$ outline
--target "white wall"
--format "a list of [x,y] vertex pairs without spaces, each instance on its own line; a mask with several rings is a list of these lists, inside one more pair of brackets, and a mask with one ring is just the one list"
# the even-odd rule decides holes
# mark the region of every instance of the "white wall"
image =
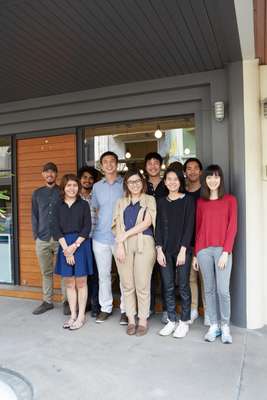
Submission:
[[[261,121],[262,143],[262,181],[263,209],[264,213],[263,218],[263,226],[264,234],[263,245],[265,250],[263,255],[264,271],[264,323],[267,324],[267,170],[266,172],[267,164],[267,118],[264,119],[262,105],[261,108]],[[260,98],[262,103],[263,99],[267,98],[267,66],[260,66]]]
[[[246,248],[247,270],[246,284],[247,286],[247,327],[253,329],[259,328],[263,326],[265,321],[264,314],[264,275],[266,270],[263,260],[264,251],[263,230],[263,208],[262,185],[262,145],[260,111],[260,78],[258,60],[243,61],[244,102],[245,136],[245,165],[246,187],[246,238],[247,244]],[[265,248],[267,244],[265,240]]]

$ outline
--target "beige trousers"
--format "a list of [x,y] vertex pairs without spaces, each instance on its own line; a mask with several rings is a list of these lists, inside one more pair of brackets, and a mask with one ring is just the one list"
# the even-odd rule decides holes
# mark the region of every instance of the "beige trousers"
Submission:
[[[48,241],[44,241],[37,238],[35,244],[36,248],[36,252],[42,276],[43,300],[49,303],[53,302],[53,277],[55,261],[59,246],[58,242],[53,240],[52,238]],[[64,302],[66,299],[66,295],[64,286],[62,278],[61,282],[61,286]]]
[[156,251],[153,237],[148,235],[143,235],[143,250],[140,254],[137,250],[137,236],[130,237],[127,241],[127,249],[126,258],[124,263],[119,263],[117,259],[116,260],[118,271],[123,289],[125,302],[126,313],[128,317],[134,317],[137,313],[138,308],[138,317],[141,319],[146,319],[149,317],[150,299],[150,295],[151,277],[156,258]]
[[[205,302],[204,285],[202,276],[200,271],[196,271],[194,270],[192,265],[191,264],[190,278],[191,298],[191,309],[197,309],[198,311],[199,301],[199,284],[200,284],[202,302],[204,310],[206,306]],[[199,277],[199,283],[198,281],[198,275]]]

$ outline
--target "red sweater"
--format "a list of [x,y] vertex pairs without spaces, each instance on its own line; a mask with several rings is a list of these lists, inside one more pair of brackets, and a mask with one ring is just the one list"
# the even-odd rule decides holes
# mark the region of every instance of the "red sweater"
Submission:
[[223,247],[224,251],[231,253],[233,248],[234,241],[237,230],[237,202],[235,197],[229,194],[223,196],[223,198],[216,200],[205,200],[201,198],[197,200],[196,223],[195,255],[201,250],[210,246],[214,246]]

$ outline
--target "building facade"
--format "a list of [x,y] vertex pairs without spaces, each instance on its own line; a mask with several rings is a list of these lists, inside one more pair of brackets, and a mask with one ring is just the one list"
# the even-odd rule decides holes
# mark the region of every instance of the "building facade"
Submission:
[[[267,74],[261,37],[262,28],[267,22],[260,19],[265,2],[248,0],[178,1],[106,2],[91,2],[51,3],[45,8],[35,2],[17,2],[11,0],[1,16],[1,25],[7,30],[3,44],[4,61],[1,66],[0,125],[0,167],[4,174],[0,187],[9,191],[11,199],[6,206],[8,214],[0,245],[1,259],[6,260],[2,269],[0,295],[9,295],[38,297],[40,281],[30,229],[30,201],[32,190],[40,184],[40,168],[45,161],[56,160],[61,174],[72,171],[85,163],[97,163],[96,147],[116,145],[121,152],[121,168],[127,167],[124,151],[136,152],[136,162],[142,162],[142,147],[156,146],[161,150],[161,142],[151,140],[151,135],[158,126],[164,131],[166,161],[175,155],[183,161],[189,155],[197,155],[205,165],[212,162],[220,164],[224,170],[228,190],[237,196],[239,207],[239,229],[235,247],[232,280],[232,320],[236,325],[257,329],[267,323],[267,259],[264,249],[267,239],[267,137],[264,101],[267,97]],[[219,102],[224,105],[224,117],[219,119],[214,107]]]

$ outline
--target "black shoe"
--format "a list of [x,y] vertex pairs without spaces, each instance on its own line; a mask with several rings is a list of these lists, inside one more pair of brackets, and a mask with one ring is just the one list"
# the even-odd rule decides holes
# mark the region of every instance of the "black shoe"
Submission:
[[120,325],[128,325],[128,316],[127,318],[126,313],[121,313],[120,321]]
[[98,315],[96,319],[96,323],[102,323],[108,319],[112,314],[112,312],[110,313],[106,312],[102,312],[102,310]]
[[68,301],[64,301],[63,304],[63,314],[66,316],[71,315],[71,312],[70,307]]
[[94,308],[91,312],[91,317],[94,318],[95,318],[99,315],[100,311],[98,310],[94,310]]
[[53,309],[54,307],[53,303],[49,303],[44,301],[41,305],[36,308],[32,313],[35,315],[38,315],[44,313],[49,310]]
[[86,313],[90,311],[91,311],[91,304],[89,303],[86,304],[85,313]]

